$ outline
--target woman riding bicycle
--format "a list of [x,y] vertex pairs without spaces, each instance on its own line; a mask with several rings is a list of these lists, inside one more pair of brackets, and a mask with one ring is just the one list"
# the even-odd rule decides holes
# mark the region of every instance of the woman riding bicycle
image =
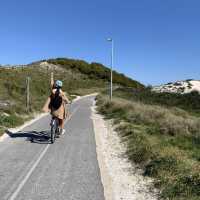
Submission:
[[66,103],[70,103],[70,102],[63,91],[62,92],[62,88],[63,84],[62,81],[58,80],[54,82],[52,77],[51,80],[51,85],[52,89],[51,90],[51,94],[48,98],[48,99],[45,104],[43,108],[43,111],[46,112],[51,112],[52,117],[56,117],[59,121],[60,134],[64,134],[65,131],[64,126],[64,120],[65,120],[67,116],[66,107]]

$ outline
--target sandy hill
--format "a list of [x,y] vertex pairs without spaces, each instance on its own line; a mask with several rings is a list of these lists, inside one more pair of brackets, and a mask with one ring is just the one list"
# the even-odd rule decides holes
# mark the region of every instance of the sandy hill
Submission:
[[199,80],[195,80],[189,79],[190,80],[181,81],[177,81],[173,83],[169,83],[162,85],[153,87],[153,91],[158,92],[164,92],[175,93],[179,93],[183,94],[193,92],[191,91],[195,91],[200,92],[200,82]]

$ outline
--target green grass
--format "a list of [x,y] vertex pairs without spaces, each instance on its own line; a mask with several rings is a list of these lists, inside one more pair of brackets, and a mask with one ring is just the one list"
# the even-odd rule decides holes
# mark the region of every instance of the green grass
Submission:
[[6,128],[2,127],[0,127],[0,136],[5,132]]
[[23,123],[23,118],[20,118],[22,117],[16,115],[12,115],[8,116],[0,115],[0,126],[3,126],[8,127],[6,126],[14,127]]
[[200,123],[200,119],[183,110],[179,109],[167,108],[162,106],[145,104],[137,101],[129,100],[123,98],[115,97],[111,103],[106,96],[98,96],[97,100],[98,110],[101,113],[108,119],[112,118],[117,125],[116,129],[120,136],[122,141],[127,145],[127,154],[131,162],[138,163],[144,170],[144,175],[149,176],[154,178],[156,187],[160,189],[161,193],[160,197],[164,199],[183,200],[195,200],[200,199]]

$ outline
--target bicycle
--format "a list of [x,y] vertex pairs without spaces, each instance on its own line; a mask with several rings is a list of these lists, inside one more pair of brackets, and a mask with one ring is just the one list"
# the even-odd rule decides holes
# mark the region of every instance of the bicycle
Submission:
[[[58,118],[53,116],[51,120],[50,127],[51,125],[51,136],[50,137],[52,145],[55,141],[55,138],[60,136],[61,133],[59,132],[61,131],[59,127],[59,119]],[[70,103],[67,104],[70,105],[71,105],[71,101]]]
[[59,129],[59,121],[57,117],[52,117],[51,124],[51,136],[50,137],[52,145],[55,141],[55,139],[58,135],[60,130]]

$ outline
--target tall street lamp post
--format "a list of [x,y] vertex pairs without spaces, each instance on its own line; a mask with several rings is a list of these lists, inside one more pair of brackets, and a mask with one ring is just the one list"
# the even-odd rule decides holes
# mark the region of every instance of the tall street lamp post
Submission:
[[113,86],[113,72],[112,74],[113,70],[113,63],[114,49],[114,42],[112,38],[107,38],[107,41],[110,42],[111,42],[111,60],[110,75],[110,99],[112,102],[112,98]]

